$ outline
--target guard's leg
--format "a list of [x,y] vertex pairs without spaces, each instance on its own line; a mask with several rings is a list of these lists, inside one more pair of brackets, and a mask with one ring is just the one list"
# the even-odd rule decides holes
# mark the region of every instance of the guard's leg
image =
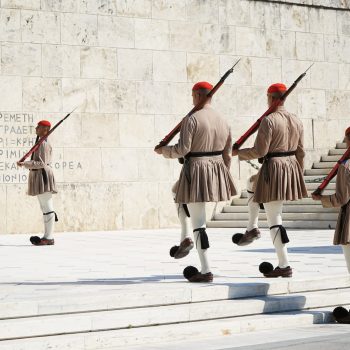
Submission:
[[201,265],[201,273],[195,268],[191,266],[187,267],[184,271],[184,276],[191,282],[210,282],[213,280],[213,276],[211,272],[208,257],[209,240],[206,231],[206,221],[205,202],[199,202],[197,203],[189,203],[188,206],[191,218],[193,229],[194,235],[194,239],[198,253]]
[[45,230],[44,237],[46,239],[52,239],[53,237],[54,226],[56,218],[56,214],[54,210],[52,197],[52,193],[48,192],[38,195],[38,196],[43,213]]
[[250,244],[255,240],[260,238],[261,236],[260,232],[258,228],[258,220],[260,208],[259,204],[253,201],[254,194],[253,190],[254,184],[254,177],[250,177],[247,182],[248,204],[248,223],[246,231],[244,234],[240,233],[237,233],[232,236],[232,242],[240,246],[244,246]]
[[343,252],[346,262],[349,273],[350,273],[350,244],[346,245],[342,245],[342,248]]
[[203,245],[206,237],[207,237],[206,230],[206,221],[205,202],[200,202],[198,203],[189,203],[188,207],[190,212],[192,224],[194,231],[194,240],[198,253],[201,264],[201,273],[204,274],[210,272],[210,268],[208,258],[207,246],[202,247],[202,243]]
[[[190,216],[188,208],[186,204],[180,204],[176,203],[177,210],[181,228],[180,244],[179,246],[175,245],[170,250],[170,256],[176,258],[174,259],[179,259],[184,257],[188,255],[191,249],[193,248],[194,244],[190,236]],[[175,199],[175,194],[173,191],[173,195]]]
[[278,260],[278,265],[275,270],[267,272],[262,271],[266,277],[292,277],[292,270],[289,265],[288,254],[286,244],[289,240],[285,229],[282,224],[282,219],[283,201],[272,201],[274,202],[264,203],[267,219],[270,229],[270,234],[277,254]]
[[44,235],[42,239],[36,236],[31,237],[30,240],[34,245],[53,245],[54,243],[53,234],[55,221],[58,221],[57,216],[54,210],[53,206],[52,193],[47,192],[38,195],[38,200],[43,214],[44,228]]
[[178,215],[181,227],[181,235],[180,244],[185,238],[190,237],[190,220],[188,206],[185,204],[176,204],[177,206],[178,211]]
[[247,182],[248,203],[248,209],[249,217],[248,221],[247,230],[248,232],[254,229],[258,229],[258,220],[260,208],[259,203],[257,203],[253,201],[254,193],[253,188],[254,182],[252,182],[252,178],[249,178]]

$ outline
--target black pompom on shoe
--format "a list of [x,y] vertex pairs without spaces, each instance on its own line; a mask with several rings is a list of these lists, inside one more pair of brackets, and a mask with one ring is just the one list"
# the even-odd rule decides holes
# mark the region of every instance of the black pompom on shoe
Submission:
[[267,262],[264,262],[259,265],[259,270],[262,274],[266,275],[265,274],[271,273],[274,269],[273,265],[271,263]]
[[170,249],[169,253],[171,257],[174,257],[176,253],[179,248],[180,247],[176,245],[174,246]]
[[188,266],[184,269],[183,273],[184,277],[188,280],[190,280],[190,278],[199,273],[198,269],[196,267],[192,266]]
[[34,245],[38,245],[41,241],[41,238],[37,236],[31,236],[30,238],[30,242]]
[[242,238],[243,236],[243,234],[241,233],[237,233],[232,236],[232,241],[233,243],[238,245],[238,244]]
[[333,315],[336,321],[339,322],[340,322],[346,318],[348,318],[350,314],[344,307],[338,307],[333,310]]

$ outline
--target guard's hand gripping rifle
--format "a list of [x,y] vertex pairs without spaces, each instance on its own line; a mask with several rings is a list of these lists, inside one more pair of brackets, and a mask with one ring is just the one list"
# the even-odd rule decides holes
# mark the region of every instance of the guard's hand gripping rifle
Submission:
[[270,107],[268,109],[250,128],[234,143],[233,148],[235,150],[239,149],[248,138],[257,131],[259,127],[261,122],[265,117],[274,112],[279,105],[281,105],[281,103],[285,101],[288,96],[296,87],[301,80],[305,77],[307,72],[313,65],[313,63],[304,73],[300,75],[284,94],[282,95],[280,99],[274,101]]
[[330,182],[337,174],[340,164],[344,161],[350,158],[350,146],[345,152],[341,158],[340,158],[327,176],[321,184],[313,193],[313,195],[321,195],[323,191],[328,185]]
[[58,126],[62,123],[74,112],[77,107],[75,108],[74,108],[72,112],[69,113],[52,128],[49,130],[48,134],[39,139],[35,144],[19,161],[19,163],[26,161],[24,160],[26,159],[39,148],[42,143],[51,135]]
[[182,125],[182,123],[185,118],[190,116],[197,111],[203,108],[205,104],[216,92],[221,86],[227,78],[233,71],[235,66],[237,65],[240,60],[241,59],[238,59],[232,68],[231,68],[223,75],[219,81],[211,90],[207,95],[205,99],[192,108],[190,112],[182,119],[180,123],[178,123],[174,129],[170,131],[170,133],[165,136],[159,143],[155,148],[156,149],[160,148],[169,144],[174,137],[179,133]]

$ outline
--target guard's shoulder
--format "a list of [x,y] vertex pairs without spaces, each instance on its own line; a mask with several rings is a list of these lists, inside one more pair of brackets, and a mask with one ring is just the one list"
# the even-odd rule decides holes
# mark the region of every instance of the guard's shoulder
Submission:
[[261,123],[259,124],[265,126],[269,126],[273,125],[274,119],[274,115],[276,115],[275,111],[274,113],[269,114],[269,115],[262,119]]

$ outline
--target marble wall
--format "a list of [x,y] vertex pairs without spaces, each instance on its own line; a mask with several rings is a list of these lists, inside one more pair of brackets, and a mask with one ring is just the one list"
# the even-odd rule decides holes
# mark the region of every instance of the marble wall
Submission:
[[[308,165],[341,138],[345,126],[349,126],[350,88],[350,0],[287,0],[283,1],[213,0],[0,0],[0,213],[0,233],[40,232],[42,219],[36,199],[25,195],[27,171],[16,169],[15,162],[33,143],[33,127],[39,119],[48,119],[55,123],[73,108],[79,107],[50,139],[54,149],[53,167],[59,184],[59,193],[54,200],[60,218],[57,231],[78,231],[168,227],[178,225],[170,190],[181,168],[177,162],[163,159],[154,154],[153,147],[191,109],[191,87],[197,80],[208,80],[215,83],[239,56],[243,60],[215,97],[214,105],[229,119],[234,137],[239,137],[266,108],[265,90],[268,84],[279,81],[289,84],[314,61],[314,67],[287,101],[287,107],[301,117],[304,123]],[[232,172],[237,182],[243,184],[247,175],[253,171],[247,164],[233,161]]]

